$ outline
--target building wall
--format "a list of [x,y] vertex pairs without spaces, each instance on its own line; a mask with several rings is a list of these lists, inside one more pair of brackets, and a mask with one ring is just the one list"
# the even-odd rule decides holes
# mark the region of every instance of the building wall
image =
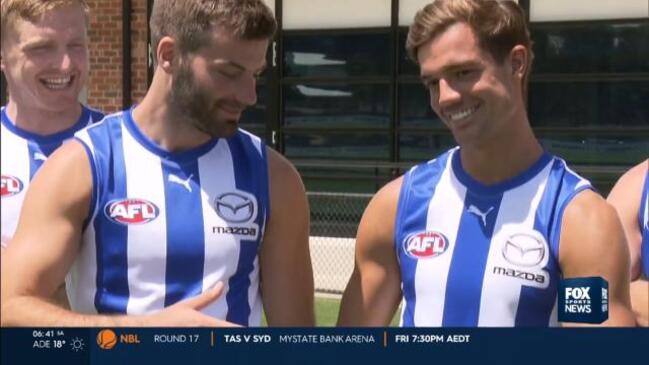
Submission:
[[[87,97],[88,105],[108,113],[118,111],[123,108],[123,34],[123,0],[90,0],[91,18],[89,34],[90,40],[90,62],[91,66]],[[131,90],[130,94],[132,103],[136,103],[144,96],[147,86],[147,0],[131,0]]]

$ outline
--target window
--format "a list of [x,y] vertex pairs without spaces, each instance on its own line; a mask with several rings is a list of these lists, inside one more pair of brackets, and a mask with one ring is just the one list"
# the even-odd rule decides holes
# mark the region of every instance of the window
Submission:
[[649,72],[649,21],[631,21],[629,22],[610,22],[604,23],[598,22],[557,24],[551,23],[534,24],[531,28],[535,58],[532,70],[533,74],[582,74],[605,73],[632,73]]
[[320,34],[292,35],[284,37],[284,77],[317,77],[340,78],[367,76],[386,76],[390,74],[390,60],[385,51],[390,48],[390,41],[387,33],[379,34]]
[[533,83],[530,88],[529,101],[530,119],[534,127],[578,127],[609,128],[649,127],[649,109],[647,105],[649,98],[649,81],[603,81],[591,82],[558,81],[549,83],[541,82]]
[[284,107],[284,125],[288,127],[317,128],[350,128],[355,127],[378,128],[389,128],[391,106],[389,84],[363,84],[359,85],[349,84],[336,85],[296,84],[283,87]]

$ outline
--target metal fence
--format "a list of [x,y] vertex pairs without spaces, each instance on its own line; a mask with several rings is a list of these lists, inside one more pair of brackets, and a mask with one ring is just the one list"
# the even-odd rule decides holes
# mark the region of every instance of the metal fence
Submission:
[[353,270],[354,262],[354,247],[357,228],[364,210],[373,194],[332,193],[322,192],[308,192],[308,196],[311,212],[311,226],[310,249],[314,274],[315,288],[317,292],[334,293],[342,293]]

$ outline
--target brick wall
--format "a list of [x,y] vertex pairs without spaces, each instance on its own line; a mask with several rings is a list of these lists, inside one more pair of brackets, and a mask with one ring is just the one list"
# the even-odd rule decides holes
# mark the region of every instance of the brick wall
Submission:
[[[123,46],[122,41],[122,0],[88,0],[91,10],[91,17],[89,34],[90,40],[90,75],[88,89],[88,105],[108,113],[122,110],[122,63]],[[138,103],[146,92],[147,84],[147,0],[131,0],[131,95],[132,103]]]

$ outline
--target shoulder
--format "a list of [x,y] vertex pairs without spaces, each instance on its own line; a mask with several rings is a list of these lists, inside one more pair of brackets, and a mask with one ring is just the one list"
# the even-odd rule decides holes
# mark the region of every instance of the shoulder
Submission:
[[646,160],[633,167],[621,176],[611,191],[608,197],[608,201],[617,206],[619,204],[630,199],[637,201],[639,201],[648,171],[649,167],[649,160]]
[[391,242],[394,233],[397,210],[400,195],[404,180],[404,175],[394,180],[393,180],[380,189],[373,197],[367,207],[362,218],[361,227],[358,234],[367,233],[368,228],[375,235],[383,237],[385,241]]
[[396,208],[404,181],[405,175],[402,175],[388,183],[379,190],[372,199],[373,204],[378,207],[385,208]]
[[591,256],[596,257],[602,261],[614,251],[623,250],[626,245],[622,225],[615,209],[598,194],[591,190],[584,190],[576,195],[566,208],[561,224],[562,229],[560,251],[560,261],[562,265],[566,262],[580,257],[585,259]]
[[[49,165],[53,165],[64,166],[72,170],[75,170],[82,166],[87,166],[88,158],[83,142],[73,139],[68,141],[56,150],[54,152],[47,160],[43,167],[44,168]],[[78,163],[84,163],[81,165]]]
[[299,178],[299,174],[293,164],[286,158],[278,152],[271,148],[266,146],[265,148],[268,161],[269,171],[269,175],[273,178]]
[[[272,148],[265,146],[267,158],[269,182],[270,187],[271,201],[280,201],[282,204],[293,201],[297,201],[305,199],[305,188],[298,172],[291,162]],[[277,207],[277,203],[272,205]]]
[[564,224],[570,224],[576,226],[588,224],[600,224],[618,220],[615,210],[612,205],[607,202],[601,195],[591,190],[584,190],[577,194],[571,202],[567,206],[563,218]]

